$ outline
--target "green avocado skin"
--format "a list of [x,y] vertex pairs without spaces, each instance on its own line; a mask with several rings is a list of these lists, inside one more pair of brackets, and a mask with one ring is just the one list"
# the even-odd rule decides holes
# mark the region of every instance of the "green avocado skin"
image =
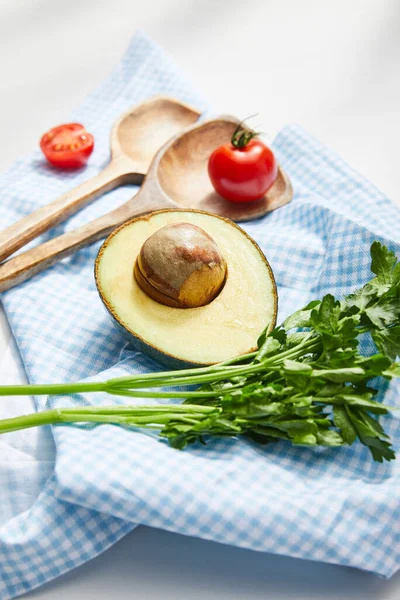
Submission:
[[134,350],[141,352],[156,362],[170,370],[182,369],[194,367],[205,366],[204,364],[194,363],[182,360],[166,354],[160,351],[154,347],[148,344],[143,340],[135,335],[124,327],[114,316],[103,302],[103,305],[107,314],[111,319],[114,325],[118,328],[122,335],[130,344]]

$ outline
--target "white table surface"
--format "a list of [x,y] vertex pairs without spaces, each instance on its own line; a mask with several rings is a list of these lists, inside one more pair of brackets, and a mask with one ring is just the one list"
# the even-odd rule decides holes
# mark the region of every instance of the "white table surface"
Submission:
[[[165,47],[220,111],[244,117],[257,112],[272,136],[283,124],[296,121],[333,148],[395,201],[399,201],[398,176],[400,125],[400,0],[219,0],[155,0],[148,2],[129,0],[0,0],[0,169],[6,169],[20,154],[32,150],[44,130],[66,119],[71,109],[108,74],[123,52],[133,32],[140,27]],[[237,599],[309,600],[313,598],[340,600],[398,599],[400,595],[400,575],[386,581],[355,570],[246,551],[141,527],[99,558],[26,596],[38,600],[119,599],[132,598],[152,600]],[[0,381],[23,378],[5,319],[0,310]]]

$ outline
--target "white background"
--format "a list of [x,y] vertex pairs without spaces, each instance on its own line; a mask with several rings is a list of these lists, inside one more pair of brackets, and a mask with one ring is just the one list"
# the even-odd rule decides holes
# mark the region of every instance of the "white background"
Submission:
[[[30,152],[46,129],[67,119],[69,113],[109,72],[121,56],[135,30],[140,27],[168,50],[218,110],[244,116],[259,112],[263,129],[273,136],[283,124],[296,121],[332,148],[398,203],[400,114],[400,0],[66,0],[0,0],[0,169],[6,168],[22,153]],[[387,582],[354,570],[245,551],[141,527],[99,558],[29,595],[37,600],[120,599],[174,600],[257,599],[394,599],[400,597],[400,575]],[[16,350],[9,346],[9,332],[0,308],[0,377],[19,379]]]

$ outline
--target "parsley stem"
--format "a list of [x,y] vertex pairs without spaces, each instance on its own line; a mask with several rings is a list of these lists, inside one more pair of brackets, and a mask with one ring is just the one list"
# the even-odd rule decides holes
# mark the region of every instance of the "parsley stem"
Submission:
[[171,391],[172,392],[150,391],[152,392],[140,391],[144,388],[196,385],[212,382],[227,380],[239,376],[246,376],[265,371],[274,366],[280,364],[286,359],[292,359],[303,355],[306,351],[310,352],[320,349],[320,342],[318,338],[312,338],[278,354],[268,357],[259,363],[235,364],[254,358],[257,353],[252,353],[207,367],[182,370],[143,374],[111,379],[104,382],[79,382],[73,383],[0,386],[0,396],[31,395],[54,395],[98,392],[135,397],[152,398],[211,397],[219,395],[215,392]]
[[61,423],[84,423],[88,422],[135,426],[142,428],[151,425],[158,429],[173,420],[194,424],[212,414],[220,412],[220,408],[198,405],[173,405],[163,406],[157,405],[153,406],[92,406],[56,409],[0,420],[0,433],[4,433],[29,428],[46,425],[53,425]]
[[48,384],[34,384],[12,385],[0,386],[0,396],[8,396],[31,395],[37,396],[42,395],[47,395],[68,394],[84,392],[97,392],[106,391],[106,382],[78,382],[74,383]]

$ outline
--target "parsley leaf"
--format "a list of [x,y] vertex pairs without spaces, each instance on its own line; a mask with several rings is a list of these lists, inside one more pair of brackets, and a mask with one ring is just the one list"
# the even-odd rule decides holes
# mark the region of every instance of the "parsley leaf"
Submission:
[[397,320],[400,315],[400,301],[397,297],[385,298],[382,297],[373,304],[365,309],[365,313],[372,323],[374,325],[379,329],[383,329]]
[[357,438],[357,433],[354,427],[345,407],[341,405],[335,405],[333,408],[333,413],[334,423],[341,433],[343,439],[346,443],[350,445],[354,443]]
[[376,278],[372,279],[370,284],[376,287],[381,291],[389,288],[398,278],[399,270],[398,272],[399,267],[396,265],[396,272],[394,271],[397,261],[395,253],[391,251],[386,247],[376,240],[371,246],[371,256],[372,260],[371,267],[371,271],[376,274]]
[[394,360],[398,356],[400,356],[400,325],[396,325],[387,329],[376,330],[372,332],[372,337],[377,347],[381,353],[385,355],[390,359]]

